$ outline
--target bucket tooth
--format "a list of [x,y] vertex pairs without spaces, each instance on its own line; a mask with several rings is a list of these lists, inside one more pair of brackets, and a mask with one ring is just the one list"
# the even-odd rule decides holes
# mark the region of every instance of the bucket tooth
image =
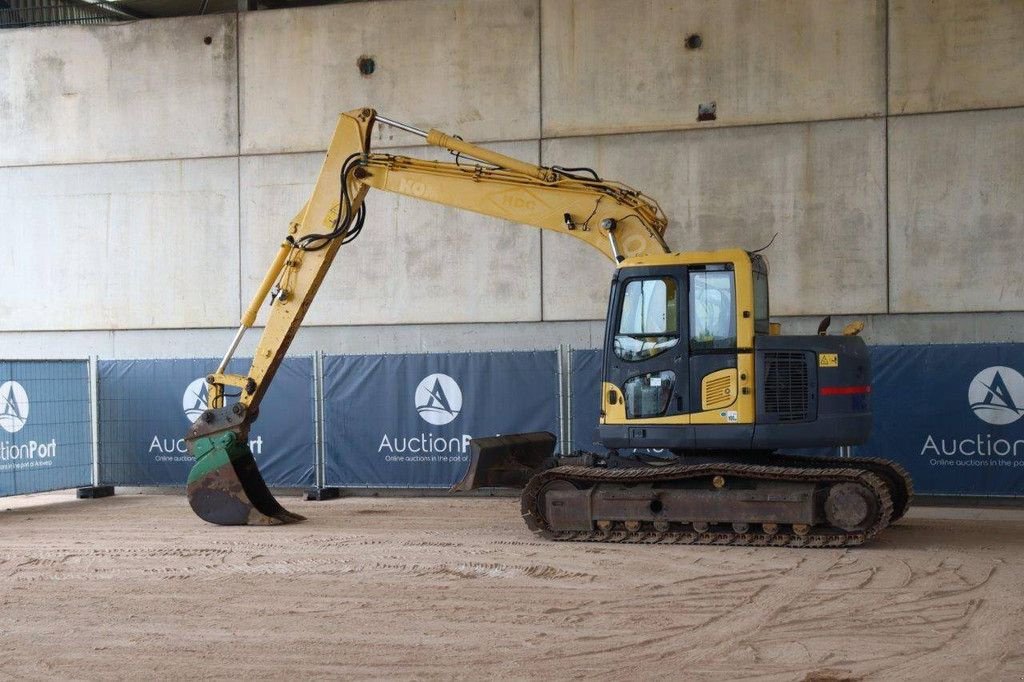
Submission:
[[555,436],[547,431],[471,439],[470,443],[471,457],[468,469],[462,479],[451,488],[450,492],[467,491],[483,487],[500,487],[523,488],[527,482],[553,454],[555,446]]
[[276,525],[303,521],[305,517],[288,511],[279,504],[264,482],[247,443],[239,440],[235,432],[223,432],[212,436],[198,438],[191,445],[196,460],[188,477],[187,494],[190,505],[196,514],[205,521],[220,525]]

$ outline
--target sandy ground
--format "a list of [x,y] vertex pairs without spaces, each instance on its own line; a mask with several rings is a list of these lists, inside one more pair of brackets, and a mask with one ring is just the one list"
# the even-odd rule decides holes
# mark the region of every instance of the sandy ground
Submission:
[[834,680],[838,679],[1024,680],[1024,511],[920,509],[869,547],[850,550],[652,546],[551,543],[533,539],[518,517],[516,499],[355,498],[319,503],[288,499],[287,506],[311,518],[304,524],[272,528],[217,528],[200,522],[179,496],[137,495],[76,502],[64,495],[1,501],[0,534],[0,677],[149,678],[525,678]]

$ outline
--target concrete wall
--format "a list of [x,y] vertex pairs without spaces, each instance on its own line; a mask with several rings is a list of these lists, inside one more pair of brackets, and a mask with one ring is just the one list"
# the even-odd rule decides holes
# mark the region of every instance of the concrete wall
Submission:
[[13,295],[0,296],[0,330],[169,328],[231,325],[238,316],[237,283],[212,297],[203,282],[220,272],[233,279],[238,270],[237,230],[238,188],[235,159],[206,159],[0,168],[0,213],[7,248],[0,250],[0,269],[14,288]]
[[896,114],[1024,106],[1024,5],[1018,0],[891,0],[889,7],[889,112]]
[[[886,312],[885,229],[885,129],[881,118],[733,128],[694,132],[668,132],[546,140],[543,147],[544,161],[601,168],[606,177],[619,178],[656,196],[671,221],[666,241],[678,250],[708,250],[730,245],[756,250],[779,234],[769,252],[774,312],[781,315]],[[581,258],[577,245],[556,235],[544,235],[545,318],[550,319],[588,319],[604,316],[607,288],[589,284],[608,280],[608,263],[597,254]]]
[[[545,137],[865,117],[885,114],[885,3],[880,0],[720,0],[713,2],[657,0],[594,0],[542,2],[543,70],[543,129]],[[713,122],[697,122],[699,104],[716,103],[717,119]],[[700,48],[686,48],[686,37],[700,35]]]
[[[1024,6],[1022,0],[766,0],[757,4],[733,0],[380,0],[324,7],[137,22],[115,26],[40,28],[0,32],[0,233],[7,238],[0,260],[8,295],[0,298],[0,357],[219,355],[290,218],[311,188],[338,111],[369,105],[418,127],[438,127],[533,162],[595,166],[604,176],[633,184],[659,200],[670,218],[669,242],[677,249],[761,246],[780,233],[771,249],[773,309],[788,331],[811,330],[825,313],[865,319],[870,343],[1019,340],[1024,329],[1024,284],[1015,262],[1024,244]],[[370,195],[368,224],[359,240],[342,251],[295,344],[295,351],[373,352],[599,345],[610,266],[580,242],[393,196]],[[411,136],[380,128],[375,145],[431,157]],[[697,122],[697,106],[715,102],[716,120]],[[356,68],[361,57],[372,57],[376,70],[367,77]]]
[[[241,146],[242,154],[323,150],[340,112],[369,105],[416,127],[459,131],[465,138],[478,141],[535,139],[539,133],[539,13],[536,0],[394,0],[293,10],[245,13],[240,19]],[[384,146],[416,140],[391,130],[382,130],[376,141]],[[370,77],[362,75],[356,65],[360,57],[372,57],[376,69]]]
[[[540,233],[535,229],[391,194],[375,193],[367,197],[368,224],[356,242],[342,248],[306,319],[310,325],[351,324],[363,325],[413,323],[537,321],[541,319]],[[247,245],[242,254],[242,291],[256,291],[281,241],[282,230],[311,192],[324,156],[320,153],[243,157],[241,174],[242,190],[241,243]],[[537,143],[527,142],[489,144],[494,150],[537,164]],[[402,152],[424,158],[452,158],[440,149],[410,148]]]
[[2,31],[0,39],[0,166],[224,156],[237,154],[238,109],[237,24],[232,14],[106,26],[76,26]]
[[1020,310],[1024,301],[1024,278],[1020,260],[1024,249],[1024,108],[975,112],[963,112],[895,118],[890,125],[890,267],[897,275],[891,281],[891,308],[897,312],[939,312]]

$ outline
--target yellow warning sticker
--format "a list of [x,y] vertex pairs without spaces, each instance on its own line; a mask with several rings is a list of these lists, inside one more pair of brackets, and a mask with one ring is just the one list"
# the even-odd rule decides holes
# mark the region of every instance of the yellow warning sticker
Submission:
[[819,353],[819,367],[838,367],[838,355],[835,353]]

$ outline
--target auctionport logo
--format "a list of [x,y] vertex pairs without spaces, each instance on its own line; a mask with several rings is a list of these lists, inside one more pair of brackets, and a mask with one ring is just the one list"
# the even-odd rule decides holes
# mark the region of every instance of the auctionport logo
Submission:
[[20,431],[26,423],[29,411],[29,402],[27,394],[22,385],[15,381],[8,381],[0,385],[0,427],[11,434]]
[[1024,414],[1024,410],[1020,406],[1024,405],[1024,376],[1012,368],[1004,366],[993,366],[983,370],[976,375],[969,386],[968,395],[970,407],[981,420],[994,425],[1006,425],[1016,422]]
[[416,389],[414,398],[417,411],[422,419],[431,425],[444,425],[453,421],[460,413],[463,401],[462,391],[456,381],[451,377],[442,373],[434,373],[421,380]]
[[191,382],[185,390],[182,400],[182,405],[184,413],[192,424],[206,411],[208,402],[208,385],[205,378],[198,378]]

